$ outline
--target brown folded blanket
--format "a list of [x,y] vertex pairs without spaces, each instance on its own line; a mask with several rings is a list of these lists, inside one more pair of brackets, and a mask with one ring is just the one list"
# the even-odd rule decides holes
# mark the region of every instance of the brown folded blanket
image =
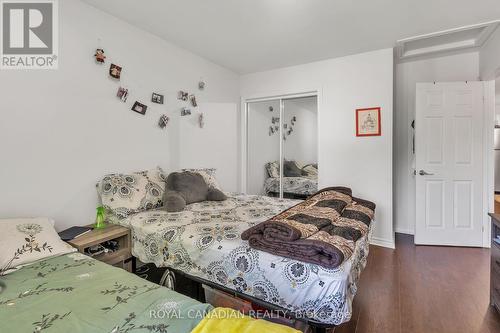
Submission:
[[316,264],[329,268],[338,267],[345,260],[349,258],[354,250],[355,242],[361,237],[367,234],[369,227],[374,215],[375,204],[369,201],[352,197],[352,192],[349,188],[341,187],[330,187],[319,191],[308,199],[286,210],[270,219],[255,226],[243,232],[241,236],[243,240],[248,240],[251,247],[260,250],[285,257]]

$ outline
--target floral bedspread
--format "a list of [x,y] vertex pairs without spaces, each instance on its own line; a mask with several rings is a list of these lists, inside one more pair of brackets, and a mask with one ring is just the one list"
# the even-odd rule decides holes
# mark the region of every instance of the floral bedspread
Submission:
[[110,266],[78,253],[72,253],[36,262],[1,278],[6,287],[0,294],[0,332],[62,332],[101,333],[155,332],[159,333],[176,332],[190,332],[204,318],[204,314],[211,309],[210,305],[201,303],[168,289],[142,279],[121,269]]
[[295,315],[306,317],[323,323],[338,325],[351,319],[352,301],[356,291],[356,284],[361,272],[365,266],[368,253],[368,241],[366,236],[357,241],[353,255],[340,266],[334,269],[327,269],[323,267],[277,256],[250,248],[248,242],[241,240],[240,235],[244,230],[273,216],[297,203],[296,200],[281,199],[250,195],[232,195],[224,202],[205,202],[188,205],[183,212],[171,213],[161,210],[153,210],[137,213],[121,220],[111,219],[115,222],[131,228],[133,241],[133,255],[147,263],[153,263],[159,267],[171,267],[274,304],[294,312]]
[[[302,195],[311,195],[318,191],[318,185],[317,178],[307,177],[283,177],[283,192],[288,193]],[[279,193],[280,189],[280,178],[270,177],[265,179],[264,187],[266,193]]]

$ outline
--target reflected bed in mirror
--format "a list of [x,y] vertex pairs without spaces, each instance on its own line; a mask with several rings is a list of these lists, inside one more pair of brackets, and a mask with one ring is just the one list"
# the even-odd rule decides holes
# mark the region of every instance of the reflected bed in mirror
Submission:
[[[295,161],[285,161],[284,173],[282,181],[283,185],[283,198],[304,199],[316,192],[318,188],[318,173],[317,164],[309,164],[303,165],[299,162]],[[265,191],[268,196],[279,197],[280,187],[279,164],[276,160],[275,162],[266,163],[266,169],[268,176],[265,181],[264,184]],[[299,176],[292,168],[292,172],[285,166],[288,164],[294,164],[301,174]]]

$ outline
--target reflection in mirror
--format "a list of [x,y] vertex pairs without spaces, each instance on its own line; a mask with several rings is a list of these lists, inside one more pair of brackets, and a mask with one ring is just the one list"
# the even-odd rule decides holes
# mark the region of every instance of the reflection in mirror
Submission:
[[[279,130],[280,122],[279,118],[280,114],[280,99],[260,102],[252,102],[247,104],[247,183],[247,193],[250,194],[262,195],[266,194],[264,184],[266,179],[271,175],[278,178],[279,183],[279,163],[275,166],[280,157],[280,145]],[[268,162],[276,162],[274,164]]]
[[[318,177],[318,162],[317,158],[318,148],[317,140],[318,136],[317,125],[317,96],[308,96],[298,98],[278,99],[247,103],[247,193],[277,197],[304,199],[317,191]],[[283,109],[280,113],[280,103]]]
[[288,198],[297,198],[301,199],[306,198],[316,192],[318,187],[318,152],[317,105],[317,96],[310,96],[283,100],[283,170],[282,185],[283,197]]

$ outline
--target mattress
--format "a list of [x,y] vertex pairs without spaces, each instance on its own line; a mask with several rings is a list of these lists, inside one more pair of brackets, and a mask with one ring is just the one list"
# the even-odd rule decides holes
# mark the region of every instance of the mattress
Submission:
[[353,255],[341,265],[333,270],[316,265],[285,258],[250,248],[247,241],[241,240],[240,235],[244,230],[261,222],[296,204],[297,200],[271,198],[263,196],[231,194],[225,202],[205,202],[188,205],[183,212],[170,213],[160,210],[145,211],[131,215],[124,219],[110,218],[114,222],[131,228],[133,245],[132,253],[144,263],[153,263],[159,267],[170,267],[254,297],[292,311],[294,315],[303,317],[327,324],[338,325],[351,319],[352,301],[357,289],[356,285],[361,272],[365,266],[368,253],[368,241],[366,236],[357,241]]
[[[301,177],[283,177],[283,192],[287,193],[303,195],[311,195],[317,192],[318,187],[318,183],[316,178]],[[274,177],[270,177],[265,180],[264,187],[266,193],[280,193],[279,178]]]

